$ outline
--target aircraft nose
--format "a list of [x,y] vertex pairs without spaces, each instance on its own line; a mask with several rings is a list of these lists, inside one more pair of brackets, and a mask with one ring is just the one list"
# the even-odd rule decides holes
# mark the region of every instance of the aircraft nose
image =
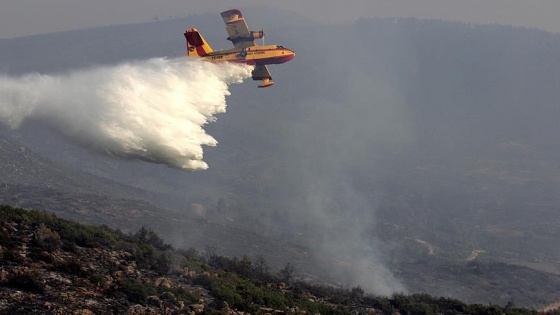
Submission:
[[282,63],[287,62],[293,59],[294,59],[295,55],[295,53],[291,51],[287,53],[286,53],[282,59]]
[[291,50],[288,49],[288,53],[289,59],[287,60],[291,60],[295,58],[295,52]]
[[292,51],[288,49],[282,49],[281,54],[282,55],[277,58],[274,59],[276,60],[272,63],[278,64],[287,62],[291,60],[295,57],[295,53]]

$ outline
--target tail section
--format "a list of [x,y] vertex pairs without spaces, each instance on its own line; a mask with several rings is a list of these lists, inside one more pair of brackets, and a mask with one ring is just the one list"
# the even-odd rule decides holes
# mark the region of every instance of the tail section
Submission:
[[189,57],[202,57],[207,55],[213,51],[209,44],[205,40],[198,31],[197,29],[189,29],[184,33],[187,43],[187,52]]

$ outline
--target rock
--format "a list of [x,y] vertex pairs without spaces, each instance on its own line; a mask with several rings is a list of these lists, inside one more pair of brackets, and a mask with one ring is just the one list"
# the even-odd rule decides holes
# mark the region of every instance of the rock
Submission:
[[110,289],[113,285],[113,283],[109,281],[108,281],[104,283],[102,287],[102,289],[106,291]]
[[5,270],[0,270],[0,282],[7,282],[8,280],[9,272]]
[[164,277],[160,277],[155,280],[155,285],[158,287],[167,288],[171,288],[172,286],[172,285],[171,281],[170,281]]
[[204,304],[194,304],[190,305],[191,310],[195,312],[193,313],[203,313],[205,308]]
[[132,306],[127,310],[127,314],[130,315],[144,315],[145,313],[145,308],[141,305],[137,304]]
[[91,307],[99,303],[98,302],[98,301],[91,299],[89,299],[85,301],[85,305],[89,307]]
[[177,303],[177,305],[179,309],[179,310],[183,310],[185,307],[185,303],[183,301],[179,300]]
[[125,271],[127,275],[131,275],[135,273],[136,270],[135,269],[133,266],[127,266],[125,269]]

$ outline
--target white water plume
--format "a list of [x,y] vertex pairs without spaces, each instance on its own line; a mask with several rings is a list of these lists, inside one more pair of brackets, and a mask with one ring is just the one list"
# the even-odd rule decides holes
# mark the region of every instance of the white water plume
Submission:
[[45,123],[59,133],[78,144],[101,153],[127,158],[133,158],[162,164],[181,169],[205,169],[209,166],[203,160],[203,146],[215,146],[218,142],[203,129],[204,125],[215,120],[215,114],[226,112],[225,97],[230,94],[228,84],[240,82],[251,75],[251,67],[226,63],[218,64],[182,59],[167,59],[159,58],[110,66],[106,66],[76,71],[60,75],[50,75],[32,74],[21,77],[0,77],[0,122],[17,129],[25,120],[31,119]]

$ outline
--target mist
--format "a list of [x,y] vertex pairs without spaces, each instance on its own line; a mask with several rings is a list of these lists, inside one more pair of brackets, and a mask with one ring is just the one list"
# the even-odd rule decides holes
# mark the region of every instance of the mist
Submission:
[[207,169],[208,165],[203,160],[203,146],[216,146],[218,141],[204,130],[204,125],[215,120],[215,115],[226,111],[226,96],[230,94],[227,85],[240,82],[250,76],[251,67],[231,64],[213,64],[183,59],[156,59],[124,63],[114,66],[105,66],[54,75],[31,74],[16,78],[4,76],[0,78],[0,121],[15,129],[28,119],[44,123],[61,135],[79,145],[100,153],[121,158],[136,159],[162,164],[175,168],[189,170]]

